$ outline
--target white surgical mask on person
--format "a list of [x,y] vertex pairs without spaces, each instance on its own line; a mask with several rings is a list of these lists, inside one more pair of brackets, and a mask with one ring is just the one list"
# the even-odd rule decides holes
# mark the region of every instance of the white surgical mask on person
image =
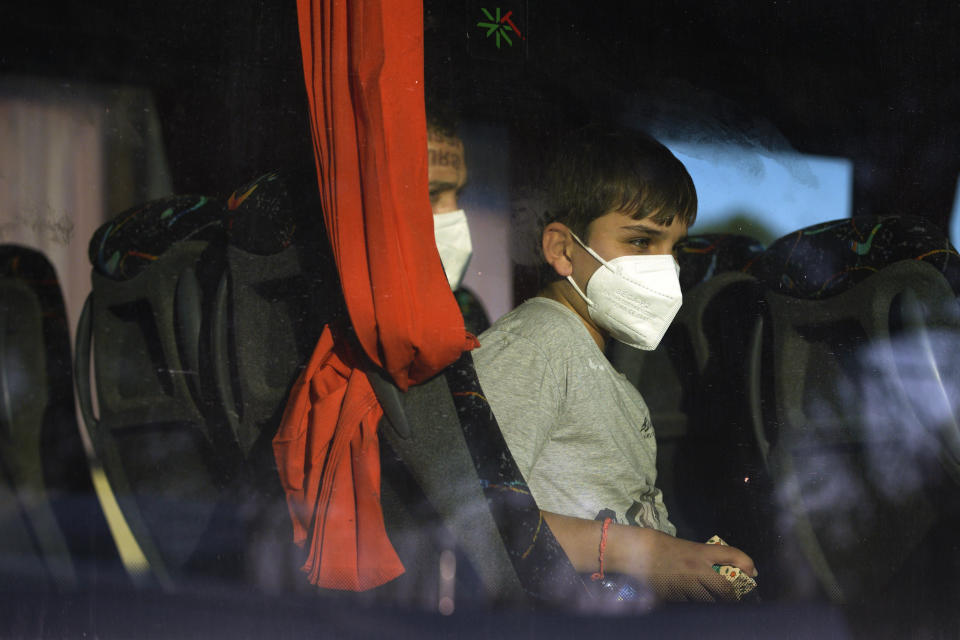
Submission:
[[435,240],[444,270],[452,290],[457,290],[463,278],[472,255],[472,246],[469,229],[463,208],[452,212],[440,214],[434,214],[434,222]]
[[682,294],[679,281],[679,266],[672,255],[628,255],[606,261],[571,232],[575,240],[603,265],[590,276],[584,294],[570,275],[566,278],[587,304],[591,319],[616,339],[630,346],[644,350],[655,350],[682,304]]

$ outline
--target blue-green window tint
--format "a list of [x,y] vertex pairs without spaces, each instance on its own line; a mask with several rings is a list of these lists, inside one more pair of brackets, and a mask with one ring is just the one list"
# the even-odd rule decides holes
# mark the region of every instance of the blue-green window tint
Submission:
[[766,245],[785,234],[816,223],[850,216],[852,208],[853,164],[849,159],[809,155],[782,151],[773,152],[745,146],[666,141],[665,143],[684,164],[693,178],[698,193],[699,211],[692,233],[720,232],[739,233],[752,236]]

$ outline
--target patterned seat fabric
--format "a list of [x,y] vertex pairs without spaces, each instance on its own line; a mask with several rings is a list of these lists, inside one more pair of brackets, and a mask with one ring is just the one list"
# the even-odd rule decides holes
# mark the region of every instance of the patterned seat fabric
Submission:
[[[307,199],[317,192],[315,174],[311,171],[309,176],[291,172],[272,171],[264,174],[237,189],[227,198],[226,205],[228,213],[227,232],[231,243],[251,253],[259,255],[270,255],[278,253],[292,244],[298,231],[298,222],[312,218],[321,218],[319,198]],[[307,207],[313,211],[303,211]]]
[[174,243],[188,239],[209,240],[223,236],[222,222],[226,210],[218,200],[203,195],[180,195],[162,198],[128,209],[98,229],[91,240],[89,247],[89,259],[98,272],[114,280],[129,280],[155,261]]
[[943,232],[927,219],[905,216],[860,216],[852,218],[826,222],[799,230],[775,241],[763,255],[756,259],[746,270],[775,291],[793,297],[815,299],[831,297],[847,290],[887,265],[900,260],[913,259],[929,263],[941,272],[956,293],[960,296],[960,257]]
[[[298,229],[298,221],[319,219],[319,199],[307,200],[316,191],[315,178],[311,173],[312,182],[300,173],[275,170],[266,173],[235,190],[224,202],[219,199],[201,195],[172,195],[130,208],[99,228],[89,244],[89,258],[97,271],[115,280],[129,280],[153,262],[174,243],[186,240],[214,241],[228,237],[231,243],[257,255],[273,255],[290,246]],[[304,216],[305,208],[316,209],[316,215]]]
[[680,277],[681,288],[684,292],[722,272],[742,270],[764,252],[764,246],[750,236],[717,233],[689,236],[677,247],[677,258],[681,266]]

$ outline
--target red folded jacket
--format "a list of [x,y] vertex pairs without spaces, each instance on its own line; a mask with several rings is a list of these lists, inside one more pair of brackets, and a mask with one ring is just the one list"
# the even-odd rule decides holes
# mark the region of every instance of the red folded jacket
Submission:
[[363,590],[378,586],[402,574],[404,569],[386,534],[380,503],[380,474],[377,425],[383,412],[363,371],[355,367],[356,361],[346,340],[335,341],[329,326],[324,330],[309,363],[295,384],[273,444],[294,527],[294,542],[303,547],[309,539],[309,551],[303,570],[308,573],[311,583],[332,589]]

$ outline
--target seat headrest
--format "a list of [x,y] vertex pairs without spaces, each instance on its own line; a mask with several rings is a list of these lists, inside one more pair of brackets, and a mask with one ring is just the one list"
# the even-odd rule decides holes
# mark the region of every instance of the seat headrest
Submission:
[[231,214],[228,232],[230,243],[250,253],[265,255],[278,253],[292,244],[297,233],[310,223],[315,223],[322,219],[315,173],[312,169],[309,173],[285,170],[276,170],[264,174],[235,190],[227,199],[227,209]]
[[57,276],[54,268],[42,252],[23,246],[10,244],[0,246],[0,276],[18,278],[31,281],[42,285],[57,284]]
[[128,209],[100,227],[92,237],[88,253],[91,263],[101,274],[116,280],[126,280],[133,277],[154,261],[174,243],[190,239],[211,240],[223,236],[222,220],[227,212],[219,200],[195,194],[165,197]]
[[278,253],[292,244],[297,233],[323,223],[315,172],[278,170],[266,173],[238,188],[224,201],[201,195],[173,195],[130,208],[99,228],[91,240],[89,247],[89,260],[99,272],[115,280],[126,280],[133,277],[158,258],[174,243],[186,240],[226,241],[251,253],[266,255]]
[[775,291],[792,297],[815,299],[831,297],[849,289],[886,266],[901,260],[914,259],[929,263],[940,271],[956,293],[960,295],[960,257],[943,231],[927,219],[908,216],[858,216],[818,224],[798,230],[777,240],[747,268],[747,272]]
[[740,271],[746,267],[764,251],[763,245],[752,237],[734,234],[712,233],[689,236],[677,246],[677,259],[680,265],[680,281],[682,290],[686,291],[720,273],[730,271]]

